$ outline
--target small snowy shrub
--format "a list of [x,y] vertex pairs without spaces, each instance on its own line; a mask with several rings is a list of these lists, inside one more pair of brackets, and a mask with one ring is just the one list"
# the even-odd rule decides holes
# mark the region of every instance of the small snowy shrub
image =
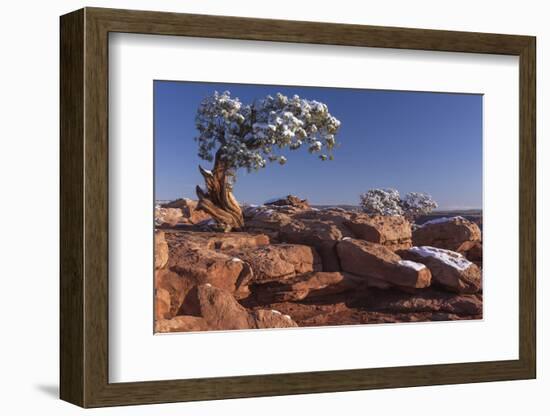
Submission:
[[431,196],[427,194],[416,192],[407,193],[403,199],[397,190],[393,189],[372,189],[367,192],[360,195],[360,206],[364,212],[370,215],[378,215],[391,216],[404,215],[409,221],[413,221],[419,216],[427,214],[438,207],[437,203],[433,200]]
[[422,193],[416,192],[411,192],[406,194],[401,203],[406,218],[412,221],[420,216],[425,215],[429,213],[439,206],[433,199],[432,199],[430,195]]
[[400,204],[400,196],[398,191],[394,189],[372,189],[367,192],[360,195],[360,206],[365,213],[372,215],[379,215],[390,216],[403,215],[403,210]]

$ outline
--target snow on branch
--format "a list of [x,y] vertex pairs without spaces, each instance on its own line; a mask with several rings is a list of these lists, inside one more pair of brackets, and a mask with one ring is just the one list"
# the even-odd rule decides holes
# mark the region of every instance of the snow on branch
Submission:
[[220,94],[216,92],[202,101],[197,111],[195,122],[199,134],[195,139],[199,145],[198,156],[205,160],[212,161],[216,153],[231,169],[245,168],[250,171],[265,167],[268,162],[286,163],[286,157],[277,154],[277,150],[287,148],[294,150],[304,147],[311,153],[320,153],[319,158],[323,160],[332,159],[332,152],[336,145],[335,136],[340,126],[340,121],[330,114],[326,104],[313,100],[303,99],[296,95],[290,98],[279,93],[274,97],[269,95],[251,104],[243,104],[237,97],[233,98],[228,90]]

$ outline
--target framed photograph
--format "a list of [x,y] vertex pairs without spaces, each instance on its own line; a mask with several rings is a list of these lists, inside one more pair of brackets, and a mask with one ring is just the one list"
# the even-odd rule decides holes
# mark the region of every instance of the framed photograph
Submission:
[[60,398],[83,407],[93,407],[525,379],[536,378],[535,287],[535,37],[91,8],[61,16],[61,365]]

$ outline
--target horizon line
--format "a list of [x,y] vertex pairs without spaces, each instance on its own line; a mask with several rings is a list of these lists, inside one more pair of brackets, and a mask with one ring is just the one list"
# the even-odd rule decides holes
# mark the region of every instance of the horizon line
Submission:
[[[450,207],[440,207],[430,212],[448,211],[469,210],[483,210],[483,207],[474,207],[470,206],[466,207],[448,206]],[[357,203],[349,203],[345,202],[335,203],[312,203],[308,201],[311,206],[338,206],[344,205],[356,207],[361,206]],[[169,202],[174,201],[178,199],[185,199],[198,200],[195,198],[191,198],[181,196],[183,197],[171,198],[155,198],[153,202]],[[265,205],[265,202],[261,203],[252,203],[245,201],[240,203],[243,205]]]

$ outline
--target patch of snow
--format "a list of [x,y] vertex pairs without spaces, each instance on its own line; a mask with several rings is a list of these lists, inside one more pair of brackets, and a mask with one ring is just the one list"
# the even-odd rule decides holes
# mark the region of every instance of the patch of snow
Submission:
[[282,315],[280,314],[282,313],[276,310],[272,309],[271,312],[278,315]]
[[268,219],[271,215],[275,213],[276,212],[272,209],[262,209],[264,210],[259,210],[255,215],[262,217],[268,217]]
[[207,174],[212,175],[212,171],[207,169],[203,168],[203,171]]
[[408,260],[400,260],[398,263],[399,265],[413,269],[416,271],[419,271],[427,267],[423,264],[416,262]]
[[467,260],[464,256],[459,253],[449,250],[428,246],[422,246],[418,247],[412,247],[410,251],[419,255],[422,257],[432,257],[437,259],[445,264],[454,268],[460,271],[464,270],[471,266],[473,263]]
[[457,219],[466,220],[461,216],[456,216],[452,217],[443,217],[432,220],[430,220],[420,225],[420,227],[422,227],[426,225],[437,224],[453,221],[453,220]]

